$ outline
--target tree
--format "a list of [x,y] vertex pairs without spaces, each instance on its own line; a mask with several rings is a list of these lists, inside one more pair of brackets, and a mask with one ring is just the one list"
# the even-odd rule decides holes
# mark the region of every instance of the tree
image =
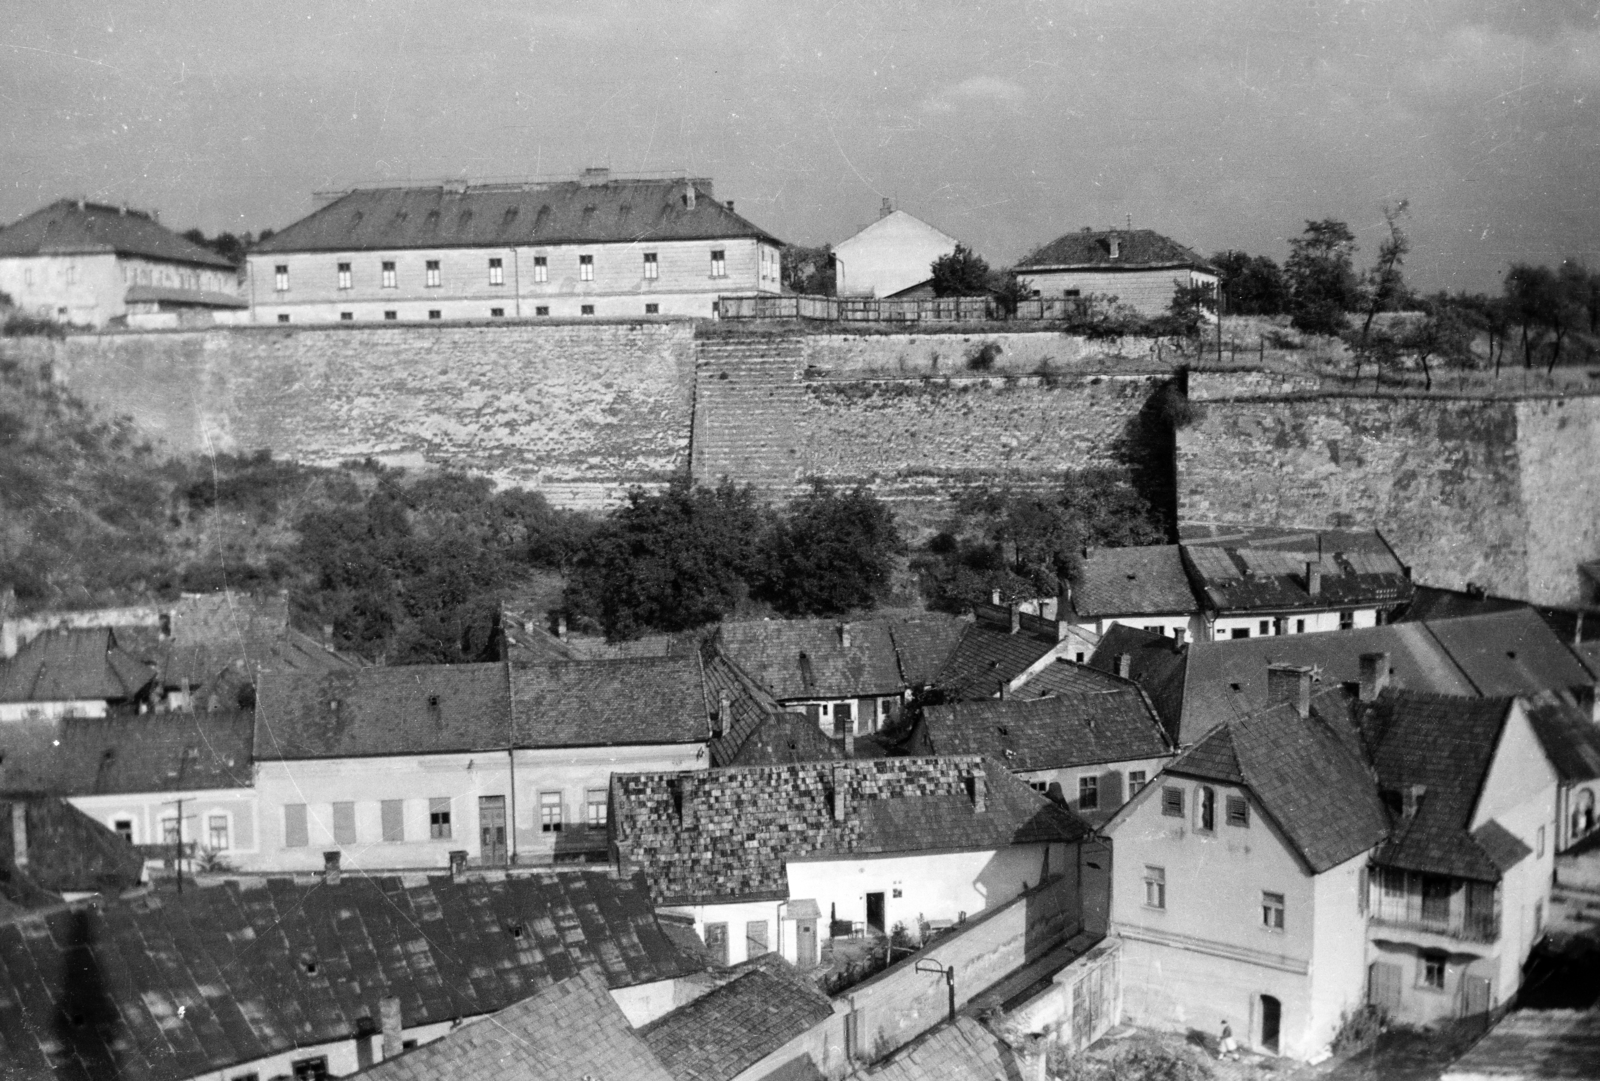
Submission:
[[784,249],[782,255],[782,275],[784,288],[793,293],[812,295],[833,295],[836,291],[836,277],[832,250],[830,244],[816,247],[789,246]]
[[1216,253],[1210,262],[1218,269],[1220,291],[1224,310],[1230,314],[1245,315],[1276,315],[1285,311],[1288,303],[1288,290],[1282,269],[1268,256],[1252,256],[1245,252],[1229,250]]
[[1192,336],[1197,333],[1202,322],[1216,312],[1216,290],[1207,283],[1176,286],[1168,310],[1186,336]]
[[810,492],[796,500],[770,534],[766,596],[785,614],[800,616],[829,616],[879,604],[889,593],[895,555],[904,548],[890,509],[863,486],[839,492],[820,480],[814,480]]
[[1304,236],[1289,241],[1291,253],[1283,268],[1290,294],[1290,308],[1294,326],[1306,333],[1337,334],[1343,329],[1345,313],[1356,308],[1360,300],[1360,286],[1352,263],[1357,249],[1353,235],[1345,223],[1331,218],[1318,221],[1307,221]]
[[991,270],[986,261],[963,244],[957,244],[952,252],[934,260],[930,266],[933,290],[936,296],[983,296],[989,293],[991,285]]
[[1399,219],[1407,213],[1409,204],[1403,198],[1397,205],[1382,207],[1389,235],[1381,242],[1377,261],[1366,275],[1366,313],[1361,335],[1362,345],[1366,343],[1376,313],[1392,308],[1403,296],[1405,291],[1402,269],[1403,260],[1409,249],[1409,241],[1399,224]]
[[1476,363],[1471,346],[1480,327],[1471,308],[1462,305],[1435,302],[1428,304],[1425,318],[1407,330],[1400,341],[1402,350],[1417,357],[1425,378],[1425,389],[1432,390],[1432,359],[1446,367],[1467,368]]
[[1532,368],[1534,353],[1543,342],[1546,331],[1561,319],[1555,275],[1546,267],[1519,263],[1511,265],[1504,282],[1505,305],[1510,321],[1519,327],[1525,368]]

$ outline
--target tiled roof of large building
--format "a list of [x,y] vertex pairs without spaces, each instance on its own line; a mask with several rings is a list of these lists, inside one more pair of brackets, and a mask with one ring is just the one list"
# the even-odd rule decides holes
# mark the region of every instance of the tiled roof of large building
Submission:
[[1466,617],[1431,620],[1424,624],[1471,680],[1476,693],[1483,695],[1525,694],[1550,689],[1566,689],[1592,685],[1595,680],[1573,652],[1530,607]]
[[989,699],[925,707],[919,729],[927,753],[950,755],[982,754],[1020,772],[1158,757],[1170,754],[1173,748],[1148,702],[1136,685],[1090,670],[1105,685],[1096,693],[1068,693],[1037,699]]
[[947,699],[983,698],[995,695],[1057,647],[1057,640],[1021,631],[1015,632],[980,621],[966,626],[959,640],[933,681]]
[[1115,624],[1106,631],[1088,662],[1091,667],[1101,671],[1116,673],[1119,656],[1128,656],[1129,677],[1143,689],[1150,698],[1170,736],[1176,740],[1180,731],[1187,664],[1187,647],[1181,647],[1172,639],[1160,634],[1121,624]]
[[477,664],[382,667],[326,673],[263,673],[258,689],[255,755],[262,760],[507,749],[511,730],[510,705],[505,664]]
[[1391,795],[1391,808],[1412,785],[1425,786],[1414,814],[1397,816],[1391,836],[1376,856],[1380,863],[1398,868],[1486,881],[1497,881],[1510,854],[1497,836],[1477,837],[1470,831],[1474,808],[1513,704],[1506,698],[1464,698],[1389,690],[1369,707],[1363,726],[1380,783]]
[[[1092,267],[1097,269],[1133,268],[1138,269],[1183,266],[1207,268],[1205,260],[1192,250],[1167,237],[1148,229],[1098,231],[1084,229],[1077,232],[1067,233],[1033,251],[1016,264],[1016,270],[1068,269]],[[1114,246],[1118,255],[1112,257]]]
[[952,618],[932,615],[908,620],[874,619],[842,622],[833,620],[755,621],[724,623],[718,631],[717,645],[727,657],[780,701],[889,695],[930,680],[940,666],[964,624]]
[[908,686],[915,688],[933,683],[967,629],[967,624],[962,620],[931,614],[920,617],[896,620],[889,623],[903,678]]
[[46,722],[23,722],[0,726],[0,793],[35,793],[65,796],[238,788],[252,785],[252,746],[256,716],[248,711],[201,713],[173,712],[99,718],[69,718]]
[[[46,796],[17,800],[0,799],[0,896],[24,905],[30,902],[30,886],[55,894],[106,891],[113,894],[140,884],[144,860],[121,836],[63,800]],[[12,817],[19,812],[24,816],[25,866],[17,866],[17,831]]]
[[708,704],[702,683],[699,658],[692,655],[685,657],[580,662],[546,665],[512,666],[510,675],[516,745],[524,747],[548,747],[705,742],[710,736]]
[[157,223],[149,214],[119,207],[62,198],[0,230],[0,257],[95,253],[108,252],[174,262],[232,269],[234,265],[214,252],[201,247]]
[[1081,562],[1079,571],[1073,582],[1071,606],[1083,618],[1139,614],[1152,615],[1199,612],[1200,605],[1191,587],[1179,545],[1154,545],[1132,547],[1091,549]]
[[770,1053],[834,1015],[832,1001],[812,983],[775,954],[767,954],[734,968],[737,975],[730,981],[653,1022],[640,1031],[644,1041],[676,1081],[729,1081]]
[[[1210,607],[1224,613],[1325,609],[1400,604],[1409,598],[1412,587],[1406,570],[1380,535],[1374,532],[1328,531],[1256,533],[1243,537],[1226,535],[1208,541],[1185,538],[1181,550],[1192,579]],[[1313,564],[1320,575],[1315,595],[1306,564]]]
[[1271,707],[1215,728],[1167,768],[1169,773],[1211,780],[1224,784],[1245,785],[1314,872],[1320,873],[1382,843],[1389,823],[1373,777],[1354,746],[1347,703],[1341,691],[1327,691],[1313,696],[1310,714],[1303,719],[1291,702]]
[[[495,1012],[592,966],[613,989],[687,975],[700,967],[661,933],[641,879],[625,880],[601,871],[512,876],[494,881],[345,876],[338,885],[301,886],[279,879],[151,894],[24,918],[0,927],[0,1059],[19,1077],[190,1078],[294,1049],[348,1039],[379,1018],[379,999],[398,996],[407,1028]],[[61,1025],[63,1008],[73,1014],[71,1026]]]
[[669,1081],[673,1079],[631,1026],[608,992],[605,981],[591,969],[581,970],[486,1018],[452,1032],[438,1040],[379,1063],[355,1075],[367,1081],[520,1081],[575,1081],[581,1077],[599,1081]]
[[133,699],[157,679],[156,669],[119,647],[116,635],[108,628],[61,631],[39,635],[22,646],[15,656],[0,662],[0,702],[124,701]]
[[[599,183],[557,182],[355,189],[283,229],[253,249],[262,253],[593,243],[647,243],[651,241],[751,238],[773,241],[770,235],[712,197],[711,180],[699,179],[609,179]],[[686,194],[694,188],[692,204]]]
[[[660,904],[712,901],[787,897],[786,863],[791,860],[951,849],[989,850],[1017,844],[1075,841],[1089,832],[1082,821],[1029,788],[998,763],[971,757],[874,759],[670,773],[612,775],[612,837],[625,867],[643,869]],[[982,810],[974,802],[979,781],[984,794]]]

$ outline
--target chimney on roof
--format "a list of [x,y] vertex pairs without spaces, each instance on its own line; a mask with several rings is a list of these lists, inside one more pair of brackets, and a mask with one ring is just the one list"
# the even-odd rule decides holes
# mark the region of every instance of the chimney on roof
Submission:
[[1425,796],[1427,789],[1425,785],[1413,784],[1402,789],[1402,814],[1404,819],[1409,820],[1414,818]]
[[452,882],[460,881],[464,878],[467,866],[468,853],[464,850],[450,850],[449,855],[449,875]]
[[393,996],[381,997],[379,1004],[382,1038],[383,1060],[397,1057],[402,1051],[402,1038],[403,1024],[400,998]]
[[331,653],[334,652],[334,623],[322,623],[322,643],[324,650]]
[[1305,565],[1306,592],[1313,597],[1320,597],[1322,575],[1320,563],[1307,561]]
[[724,690],[719,693],[718,704],[713,724],[712,734],[714,738],[719,738],[728,732],[731,722],[731,697],[728,691]]
[[331,886],[339,885],[341,877],[341,852],[337,850],[324,851],[324,884]]
[[1009,618],[1009,633],[1014,634],[1020,633],[1021,625],[1021,608],[1020,603],[1014,602],[1010,605]]
[[565,613],[558,613],[556,623],[556,633],[559,640],[565,643],[568,639],[568,625],[567,618]]
[[845,728],[843,740],[844,757],[848,759],[855,757],[855,734],[853,726]]
[[975,773],[967,778],[968,793],[975,813],[983,813],[987,807],[986,777],[980,764]]
[[841,823],[845,821],[847,800],[846,791],[848,772],[842,768],[835,768],[832,772],[831,807],[833,820]]
[[1180,647],[1184,644],[1186,633],[1186,628],[1174,628],[1173,633],[1175,644]]
[[1309,717],[1312,686],[1312,668],[1280,663],[1273,663],[1268,665],[1268,708],[1287,703],[1293,704],[1296,713],[1302,718]]
[[998,697],[1002,700],[1007,700],[1009,696],[1008,680],[1002,679],[998,681]]
[[27,825],[26,820],[26,803],[20,799],[11,801],[11,823],[13,858],[14,865],[20,869],[25,869],[29,862]]
[[1391,671],[1390,664],[1390,654],[1386,652],[1362,653],[1359,659],[1359,686],[1358,697],[1360,702],[1367,703],[1374,702],[1390,684]]
[[1115,659],[1115,674],[1120,677],[1126,679],[1131,679],[1131,669],[1132,655],[1129,653],[1119,653]]
[[885,218],[893,212],[890,198],[884,196],[881,201],[880,209],[878,215],[879,219]]
[[841,623],[838,628],[838,632],[841,648],[846,649],[851,648],[851,635],[848,623]]
[[696,207],[696,201],[697,193],[693,181],[686,183],[684,201],[686,209],[693,211]]

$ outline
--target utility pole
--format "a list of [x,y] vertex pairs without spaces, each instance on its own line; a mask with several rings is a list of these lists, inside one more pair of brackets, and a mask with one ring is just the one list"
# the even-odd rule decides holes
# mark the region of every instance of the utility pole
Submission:
[[166,805],[177,805],[174,862],[177,880],[177,891],[180,895],[182,891],[183,831],[183,805],[187,802],[193,802],[193,799],[181,797],[172,801],[166,801]]

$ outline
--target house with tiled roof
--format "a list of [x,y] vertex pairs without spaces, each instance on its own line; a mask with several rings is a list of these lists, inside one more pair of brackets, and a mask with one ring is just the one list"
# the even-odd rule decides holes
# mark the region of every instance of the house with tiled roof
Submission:
[[362,869],[443,868],[456,859],[484,867],[604,859],[609,779],[614,771],[706,768],[714,714],[698,655],[536,664],[495,663],[385,667],[323,673],[272,672],[261,675],[254,743],[261,851],[248,866],[272,870],[312,870],[333,859]]
[[916,617],[855,620],[754,620],[721,624],[713,641],[714,649],[786,711],[806,713],[823,732],[842,742],[881,731],[895,722],[907,697],[936,681],[968,625],[952,617],[918,613]]
[[1061,617],[1099,637],[1116,625],[1131,626],[1169,636],[1178,642],[1203,640],[1205,632],[1200,603],[1192,588],[1178,545],[1150,545],[1113,548],[1087,548],[1076,572],[1067,585]]
[[974,620],[960,629],[958,638],[931,682],[935,700],[950,702],[1001,696],[1017,693],[1024,685],[1059,660],[1081,657],[1088,645],[1083,639],[1064,632],[1062,624],[1022,611],[1019,607],[977,603],[973,605]]
[[1600,830],[1600,725],[1595,722],[1593,707],[1583,708],[1573,694],[1546,691],[1523,698],[1523,704],[1535,733],[1560,781],[1555,819],[1555,847],[1559,854]]
[[37,721],[69,716],[127,715],[150,711],[161,699],[157,668],[119,646],[117,634],[109,628],[82,629],[63,629],[34,637],[12,655],[0,660],[0,723],[28,720]]
[[1155,316],[1167,313],[1177,288],[1203,286],[1215,292],[1218,272],[1195,252],[1168,237],[1147,229],[1096,230],[1086,227],[1078,232],[1068,233],[1034,250],[1013,267],[1019,280],[1035,297],[1066,298],[1113,297],[1144,315]]
[[1087,663],[1092,668],[1130,680],[1139,686],[1149,698],[1170,738],[1176,743],[1180,732],[1188,647],[1161,633],[1142,630],[1118,623],[1103,635]]
[[0,923],[0,1064],[18,1081],[74,1076],[99,1080],[342,1076],[455,1031],[500,1031],[491,1017],[533,996],[544,996],[530,1014],[568,1019],[575,1029],[547,1040],[624,1028],[614,1015],[596,1019],[593,985],[577,988],[582,1004],[563,1003],[556,988],[590,971],[630,1027],[645,1024],[671,1007],[704,972],[704,960],[665,932],[640,881],[592,870],[460,877],[330,875],[319,881],[259,878],[147,891],[88,905],[64,906]]
[[886,935],[899,925],[914,931],[926,924],[955,921],[1002,904],[1055,874],[1077,875],[1077,848],[1092,832],[1080,818],[1040,795],[998,763],[975,756],[860,759],[675,773],[617,774],[612,781],[610,836],[613,855],[623,872],[643,871],[657,906],[689,917],[717,960],[732,964],[770,950],[804,969],[817,963],[822,937],[859,934]]
[[0,796],[0,921],[21,911],[59,905],[63,901],[105,893],[113,896],[139,885],[143,878],[143,861],[118,835],[59,798],[37,795],[28,797]]
[[1122,939],[1125,1020],[1158,1027],[1215,1031],[1226,1021],[1243,1047],[1308,1059],[1329,1045],[1346,1012],[1360,1008],[1366,986],[1364,905],[1369,860],[1386,838],[1389,819],[1356,737],[1347,696],[1338,688],[1313,695],[1311,672],[1284,668],[1274,680],[1277,704],[1214,729],[1177,758],[1103,827],[1114,849],[1110,932]]
[[225,318],[246,308],[235,265],[161,225],[151,213],[77,199],[61,199],[0,229],[0,288],[27,314],[60,322],[98,327],[132,316],[171,322]]
[[250,306],[256,323],[303,323],[518,319],[714,317],[719,294],[781,292],[781,243],[715,196],[710,178],[641,178],[614,176],[606,169],[587,169],[578,180],[357,188],[330,196],[319,208],[257,245],[248,256]]

